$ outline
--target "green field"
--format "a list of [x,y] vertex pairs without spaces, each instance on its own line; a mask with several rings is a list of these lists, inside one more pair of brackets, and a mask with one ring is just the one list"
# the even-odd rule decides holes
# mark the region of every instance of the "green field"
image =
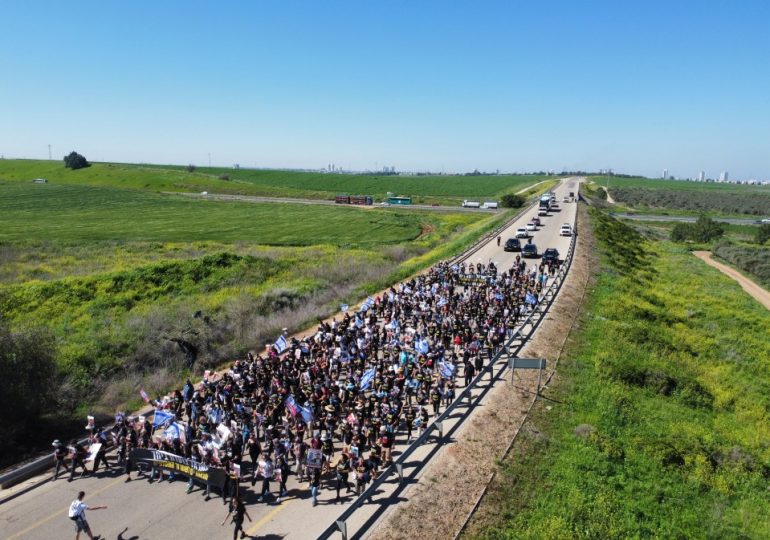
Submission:
[[[388,192],[412,197],[415,203],[458,205],[465,199],[497,199],[505,193],[512,193],[550,177],[530,175],[431,176],[383,176],[266,170],[211,168],[197,168],[191,174],[185,167],[103,163],[95,163],[90,167],[74,171],[64,168],[62,162],[31,160],[0,160],[0,179],[28,182],[37,177],[45,178],[54,184],[72,184],[113,187],[161,192],[207,192],[260,196],[329,199],[340,193],[370,195],[377,201],[384,200]],[[227,174],[228,180],[220,179]]]
[[557,539],[625,538],[770,538],[770,498],[766,495],[770,469],[770,336],[770,313],[743,292],[738,284],[691,255],[687,250],[665,241],[650,243],[626,226],[597,212],[592,212],[593,228],[599,240],[602,260],[576,335],[561,362],[558,375],[534,411],[482,505],[479,520],[473,523],[467,537]]
[[[132,409],[139,406],[138,388],[156,394],[177,386],[189,373],[220,365],[272,341],[284,326],[296,332],[337,311],[341,303],[355,304],[360,299],[443,258],[452,257],[513,213],[443,212],[341,206],[243,202],[194,199],[149,188],[159,178],[172,183],[187,174],[166,169],[96,166],[73,172],[58,164],[48,172],[32,166],[17,180],[0,180],[0,371],[7,389],[0,398],[8,420],[0,420],[0,455],[12,456],[63,435],[62,426],[72,425],[77,435],[85,412],[108,415],[118,408]],[[48,184],[33,184],[25,175],[48,178]],[[192,175],[207,190],[212,178]],[[116,173],[103,176],[99,169]]]
[[289,204],[264,204],[195,200],[177,196],[91,186],[2,182],[0,186],[0,241],[35,241],[52,240],[68,242],[103,240],[158,241],[164,242],[213,240],[227,242],[240,241],[271,245],[287,245],[304,246],[325,243],[340,245],[375,246],[412,240],[421,234],[421,223],[442,218],[415,213],[399,213],[382,209],[363,210],[358,208]]

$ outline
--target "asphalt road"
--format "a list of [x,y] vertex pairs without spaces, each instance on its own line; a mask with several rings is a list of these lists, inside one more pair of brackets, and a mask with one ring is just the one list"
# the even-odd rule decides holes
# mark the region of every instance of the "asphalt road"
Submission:
[[[694,223],[698,218],[694,216],[677,216],[653,214],[619,213],[610,213],[610,215],[617,218],[644,221],[671,222],[681,222]],[[759,224],[758,218],[729,218],[713,217],[712,219],[716,221],[739,225],[752,225]]]
[[[86,492],[85,503],[95,505],[109,505],[107,510],[87,512],[87,518],[94,534],[101,534],[102,538],[130,540],[190,538],[232,538],[232,525],[220,526],[228,510],[217,495],[206,501],[200,488],[187,495],[185,481],[150,483],[143,479],[135,479],[128,483],[118,472],[100,472],[98,476],[78,479],[70,483],[65,479],[45,483],[3,504],[0,508],[0,537],[8,540],[25,539],[54,539],[74,537],[74,525],[66,516],[67,507],[81,489]],[[274,499],[258,504],[249,484],[242,484],[248,511],[254,521],[244,523],[245,530],[255,538],[286,539],[308,539],[317,537],[345,508],[353,499],[352,495],[345,496],[342,503],[334,504],[335,491],[324,485],[319,492],[319,505],[313,509],[306,483],[301,485],[291,476],[288,483],[289,495],[279,504]],[[560,203],[562,209],[543,219],[544,225],[534,233],[533,240],[541,251],[548,247],[555,247],[565,254],[571,238],[558,236],[562,222],[574,223],[577,203]],[[364,505],[349,522],[349,532],[365,521],[377,519],[392,502],[389,495],[399,487],[396,482],[387,482],[376,498],[383,504]],[[506,253],[493,239],[469,258],[472,262],[493,260],[501,271],[514,263],[517,253]],[[534,207],[502,233],[502,244],[538,212]],[[415,464],[443,448],[434,441],[420,447],[410,461]],[[576,191],[576,179],[566,179],[556,189],[558,202],[568,191]],[[416,465],[404,474],[412,481],[419,476],[422,467]],[[461,420],[459,414],[443,428],[449,434]],[[404,447],[404,435],[400,433],[396,454]],[[408,498],[408,488],[397,496]]]

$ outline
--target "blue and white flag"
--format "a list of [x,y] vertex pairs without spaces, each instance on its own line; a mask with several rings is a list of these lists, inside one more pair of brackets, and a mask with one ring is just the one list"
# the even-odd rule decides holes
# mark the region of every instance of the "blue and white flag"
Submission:
[[297,405],[292,395],[290,395],[286,398],[285,402],[285,406],[290,412],[293,416],[296,416],[298,412]]
[[357,315],[354,320],[355,324],[356,327],[360,328],[364,326],[363,320],[361,320]]
[[415,342],[415,350],[419,353],[423,354],[427,354],[430,348],[429,344],[427,339],[420,339]]
[[165,429],[164,434],[166,438],[185,440],[185,430],[184,426],[176,422],[174,422]]
[[349,307],[349,305],[347,304],[341,304],[340,307],[340,311],[344,312],[348,311]]
[[456,369],[456,365],[446,362],[439,362],[438,366],[439,368],[440,376],[445,379],[450,379],[454,376]]
[[368,389],[371,385],[376,373],[376,368],[372,367],[363,374],[359,383],[359,387],[362,391]]
[[372,297],[368,297],[364,302],[361,307],[359,311],[360,312],[366,312],[367,310],[371,308],[375,305],[375,301]]
[[526,294],[525,301],[527,304],[534,305],[538,302],[536,298],[531,292],[527,292]]
[[173,413],[162,410],[155,410],[154,418],[153,423],[153,428],[156,428],[162,425],[172,422],[175,418],[175,414]]
[[438,299],[438,304],[437,302],[438,307],[442,307],[448,303],[448,300],[443,296],[439,296]]
[[287,349],[288,345],[287,342],[284,336],[282,335],[275,341],[274,346],[280,355],[282,353]]
[[297,408],[305,423],[309,424],[313,421],[314,417],[311,407],[301,406],[303,405],[297,405]]

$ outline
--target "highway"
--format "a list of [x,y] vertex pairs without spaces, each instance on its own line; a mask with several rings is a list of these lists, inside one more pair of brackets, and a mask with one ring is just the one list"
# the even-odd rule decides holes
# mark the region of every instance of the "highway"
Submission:
[[[55,482],[47,482],[4,503],[0,509],[0,537],[8,540],[73,538],[75,530],[66,513],[69,504],[81,489],[86,492],[85,502],[94,505],[109,505],[107,510],[86,512],[93,532],[109,539],[138,540],[168,538],[232,538],[232,525],[220,526],[228,510],[217,495],[206,501],[200,488],[187,495],[185,481],[150,483],[133,473],[130,483],[118,472],[100,472],[95,476],[67,482],[66,475]],[[341,503],[335,504],[331,484],[322,486],[317,507],[312,507],[307,484],[298,484],[292,475],[288,483],[289,495],[281,502],[257,503],[249,484],[242,484],[249,514],[254,521],[244,523],[244,529],[255,538],[286,539],[314,539],[332,523],[353,499],[352,494],[345,497]],[[561,210],[543,218],[543,226],[533,233],[533,241],[540,252],[549,247],[556,247],[563,257],[569,246],[571,238],[559,236],[561,223],[574,223],[578,204],[560,202],[569,191],[577,192],[577,179],[571,178],[563,181],[555,190]],[[503,232],[501,246],[494,237],[468,258],[471,263],[494,261],[500,270],[510,268],[518,254],[503,252],[504,241],[538,213],[536,207],[526,212]],[[392,505],[390,494],[398,489],[397,482],[385,483],[372,504],[363,505],[349,522],[349,531],[365,522],[379,519],[385,507]],[[422,445],[413,455],[409,463],[416,463],[446,448],[434,442]],[[412,479],[419,477],[421,467],[416,465],[404,475]],[[402,432],[398,438],[396,457],[406,441]],[[443,431],[447,433],[458,427],[448,422]],[[397,491],[399,497],[408,497],[408,489]],[[460,422],[463,415],[457,414],[452,422]],[[531,259],[531,264],[539,263],[539,259]]]

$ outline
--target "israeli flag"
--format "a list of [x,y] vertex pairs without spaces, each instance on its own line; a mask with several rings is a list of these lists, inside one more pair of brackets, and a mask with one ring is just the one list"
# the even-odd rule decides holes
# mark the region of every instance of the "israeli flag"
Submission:
[[164,433],[167,438],[170,437],[173,439],[178,439],[183,440],[185,439],[184,435],[185,431],[183,426],[176,422],[174,422],[166,428]]
[[359,383],[359,387],[362,391],[368,389],[371,385],[376,373],[376,368],[372,367],[363,374]]
[[285,405],[289,411],[290,411],[293,416],[296,416],[298,412],[298,407],[293,396],[289,395],[286,399],[285,401]]
[[302,417],[304,422],[308,424],[312,422],[314,418],[314,416],[311,408],[299,405],[298,404],[297,408],[300,413]]
[[347,304],[341,304],[340,307],[340,311],[344,312],[348,311],[349,307],[349,305]]
[[420,353],[425,354],[427,354],[430,348],[429,344],[427,339],[420,339],[415,342],[415,350]]
[[173,413],[162,410],[156,410],[154,416],[153,425],[153,429],[163,425],[171,422],[175,419],[175,415]]
[[447,379],[451,379],[454,375],[457,367],[453,364],[445,362],[439,362],[439,371],[442,378]]
[[275,341],[274,346],[277,350],[279,354],[283,353],[287,348],[288,346],[287,342],[284,336],[282,335]]
[[438,299],[438,304],[437,302],[438,307],[442,307],[446,305],[448,302],[448,300],[443,296],[439,296]]
[[536,298],[531,292],[527,292],[526,294],[525,301],[527,304],[534,305],[538,302]]
[[363,327],[364,325],[363,321],[357,316],[355,318],[355,326],[359,328]]

